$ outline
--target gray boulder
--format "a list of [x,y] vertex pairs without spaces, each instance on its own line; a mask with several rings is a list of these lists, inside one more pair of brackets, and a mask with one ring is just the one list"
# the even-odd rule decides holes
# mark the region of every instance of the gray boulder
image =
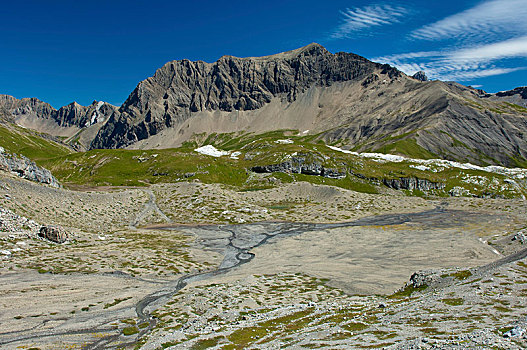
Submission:
[[437,284],[440,279],[440,275],[441,271],[439,270],[421,270],[413,273],[407,285],[410,285],[415,288],[426,287],[431,286]]
[[39,237],[46,239],[59,244],[64,243],[69,237],[68,233],[62,228],[58,226],[50,225],[46,225],[48,226],[42,226],[38,234]]

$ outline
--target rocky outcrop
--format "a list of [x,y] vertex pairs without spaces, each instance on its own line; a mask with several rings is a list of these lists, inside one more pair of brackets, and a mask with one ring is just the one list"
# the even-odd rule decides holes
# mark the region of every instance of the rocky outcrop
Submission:
[[428,77],[426,75],[424,71],[418,71],[411,77],[415,79],[423,82],[428,81]]
[[109,117],[117,108],[110,104],[100,101],[93,101],[91,105],[87,106],[82,106],[75,102],[61,108],[55,113],[54,118],[60,126],[71,126],[86,127],[106,121]]
[[69,237],[68,233],[61,227],[52,225],[48,225],[46,226],[42,226],[38,234],[39,237],[46,239],[59,244],[63,243],[67,241]]
[[309,175],[320,176],[328,178],[340,179],[346,177],[346,168],[341,169],[329,167],[325,167],[323,164],[324,159],[320,156],[311,154],[303,154],[301,153],[294,156],[291,156],[289,160],[276,164],[257,166],[252,167],[251,171],[258,173],[271,173],[275,172],[292,173]]
[[194,113],[204,111],[244,111],[260,109],[275,97],[291,102],[312,86],[328,86],[336,82],[361,81],[375,70],[381,70],[389,76],[398,76],[403,74],[391,66],[373,63],[360,56],[349,53],[332,54],[318,44],[312,44],[300,49],[262,58],[241,58],[226,56],[211,64],[200,61],[194,62],[186,60],[168,62],[151,77],[140,83],[117,112],[113,114],[108,122],[100,131],[92,143],[91,148],[114,148],[123,147],[157,134],[163,129],[183,123]]
[[434,190],[444,190],[446,186],[444,183],[438,182],[432,182],[428,180],[424,179],[420,179],[415,177],[400,177],[402,178],[390,179],[382,179],[382,183],[386,186],[393,189],[399,190],[403,189],[412,191],[413,190],[427,191]]
[[60,184],[57,179],[53,176],[49,170],[39,167],[29,159],[23,156],[18,157],[4,152],[0,152],[0,170],[7,171],[17,174],[18,176],[28,180],[45,184],[55,187],[60,187]]

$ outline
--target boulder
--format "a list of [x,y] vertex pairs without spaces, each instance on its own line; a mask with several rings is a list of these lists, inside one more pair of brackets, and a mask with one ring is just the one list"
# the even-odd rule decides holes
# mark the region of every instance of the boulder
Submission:
[[62,228],[58,226],[50,225],[46,225],[48,226],[42,226],[38,234],[39,237],[46,239],[59,244],[64,243],[69,237],[68,233]]
[[441,270],[422,270],[416,272],[411,275],[410,280],[407,284],[415,288],[426,287],[434,285],[440,280],[440,276]]
[[526,332],[527,331],[523,328],[519,326],[516,326],[508,331],[503,335],[505,338],[520,337],[522,337]]

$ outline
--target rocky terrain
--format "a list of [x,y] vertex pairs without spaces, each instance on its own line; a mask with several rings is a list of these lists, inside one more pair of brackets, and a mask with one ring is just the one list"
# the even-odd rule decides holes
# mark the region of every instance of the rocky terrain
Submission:
[[[371,346],[405,348],[420,347],[468,347],[495,346],[514,350],[524,346],[525,259],[520,256],[488,266],[492,262],[521,251],[525,238],[526,201],[519,199],[461,198],[424,198],[406,196],[396,191],[383,194],[365,194],[328,186],[297,183],[251,192],[238,192],[218,184],[188,183],[154,185],[148,188],[87,189],[80,191],[49,187],[5,173],[0,177],[1,263],[3,325],[0,343],[3,348],[36,347],[43,349],[63,348],[257,348],[342,348]],[[70,235],[62,245],[37,237],[41,225],[61,225]],[[403,288],[416,269],[446,269],[416,278]],[[493,316],[488,316],[488,307],[493,308]]]

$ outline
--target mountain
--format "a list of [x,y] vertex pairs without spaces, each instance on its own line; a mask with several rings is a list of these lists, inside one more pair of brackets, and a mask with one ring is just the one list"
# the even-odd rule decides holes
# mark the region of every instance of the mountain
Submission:
[[103,101],[94,101],[90,106],[82,106],[75,102],[73,102],[57,110],[50,105],[36,98],[29,98],[17,99],[8,95],[0,95],[0,115],[6,121],[17,124],[26,128],[65,138],[65,142],[79,149],[86,149],[103,124],[118,108]]
[[[411,77],[390,66],[372,62],[352,53],[331,53],[317,43],[305,47],[271,56],[240,58],[226,55],[213,63],[183,60],[169,62],[139,84],[119,108],[106,104],[99,109],[96,102],[86,108],[72,103],[55,112],[49,105],[34,99],[17,100],[23,107],[10,107],[9,111],[19,124],[55,135],[69,137],[68,142],[78,142],[82,147],[91,149],[114,148],[151,149],[177,147],[188,141],[202,142],[212,133],[261,133],[277,130],[296,130],[310,139],[361,152],[370,151],[399,154],[423,158],[441,158],[484,165],[527,166],[527,87],[493,94],[452,82],[428,81],[423,71]],[[100,113],[92,120],[94,111]]]
[[151,77],[141,82],[124,103],[109,119],[91,143],[91,148],[162,148],[178,146],[199,134],[238,132],[264,132],[279,129],[294,129],[322,140],[359,151],[380,151],[467,161],[479,164],[525,165],[527,154],[527,123],[524,94],[511,92],[512,97],[504,93],[491,94],[455,83],[436,81],[423,81],[422,74],[413,79],[392,67],[375,63],[351,53],[331,53],[317,43],[299,49],[266,57],[249,58],[223,57],[214,63],[194,62],[187,60],[173,61],[166,64]]
[[[240,58],[225,56],[211,64],[200,61],[194,62],[187,60],[169,62],[157,71],[152,77],[142,81],[99,133],[92,144],[92,148],[115,148],[124,147],[158,134],[164,129],[173,128],[177,143],[189,138],[191,134],[181,129],[186,124],[190,131],[206,132],[215,130],[236,131],[246,130],[253,123],[261,124],[257,119],[270,119],[262,116],[254,117],[252,111],[264,110],[274,115],[277,111],[267,111],[265,107],[279,104],[278,109],[285,110],[296,101],[300,99],[314,87],[328,87],[336,82],[361,81],[377,69],[391,76],[401,74],[389,66],[383,66],[371,62],[357,55],[344,53],[332,54],[318,44],[312,44],[300,49],[267,57],[253,58]],[[289,127],[291,123],[284,120],[270,123],[265,122],[263,127],[251,126],[256,131],[267,130],[277,127]],[[280,119],[302,119],[298,111]],[[189,125],[198,122],[201,126]],[[244,121],[248,116],[250,123]],[[249,112],[244,115],[237,112]]]

